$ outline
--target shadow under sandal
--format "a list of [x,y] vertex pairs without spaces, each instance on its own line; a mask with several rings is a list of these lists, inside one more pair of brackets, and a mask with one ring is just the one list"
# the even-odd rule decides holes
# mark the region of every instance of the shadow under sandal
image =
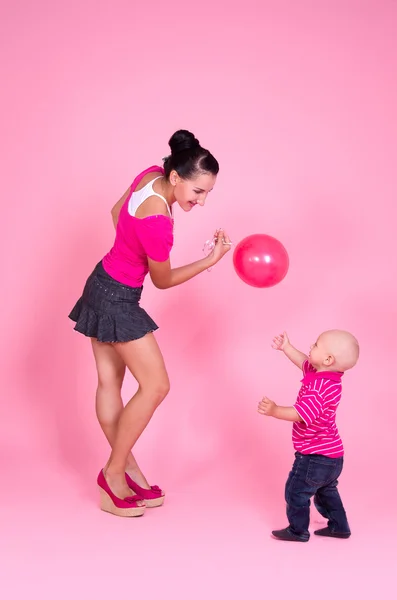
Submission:
[[288,527],[280,530],[276,530],[272,531],[272,535],[276,538],[283,541],[304,542],[308,542],[310,538],[302,538],[293,534],[289,529]]
[[101,510],[108,512],[117,516],[126,517],[136,517],[144,515],[146,505],[141,506],[137,504],[144,499],[142,497],[137,495],[121,499],[114,495],[106,481],[103,470],[101,470],[97,479],[100,495],[100,506]]
[[157,507],[162,505],[164,503],[165,495],[163,491],[156,485],[153,486],[149,489],[141,488],[137,483],[132,480],[130,476],[126,473],[125,475],[127,484],[129,488],[133,490],[138,496],[144,500],[147,508]]
[[313,533],[318,536],[331,537],[335,538],[346,539],[350,537],[351,533],[349,532],[340,533],[332,531],[329,527],[328,527],[317,530]]

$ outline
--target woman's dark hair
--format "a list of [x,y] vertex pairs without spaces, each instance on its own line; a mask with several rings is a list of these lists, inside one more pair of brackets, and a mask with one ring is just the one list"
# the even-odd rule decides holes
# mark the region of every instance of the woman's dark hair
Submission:
[[186,130],[178,130],[172,136],[169,141],[169,145],[171,149],[171,154],[164,159],[164,167],[166,179],[168,178],[172,170],[175,170],[182,179],[193,179],[201,173],[210,173],[217,176],[219,169],[219,163],[209,151],[201,147],[199,142],[193,134]]

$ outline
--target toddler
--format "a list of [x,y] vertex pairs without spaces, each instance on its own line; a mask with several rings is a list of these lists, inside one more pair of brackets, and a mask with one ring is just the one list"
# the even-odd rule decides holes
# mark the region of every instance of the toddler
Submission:
[[274,338],[273,348],[281,351],[297,366],[303,371],[302,383],[295,405],[290,407],[279,406],[265,396],[258,406],[258,413],[294,423],[292,438],[295,451],[295,460],[286,484],[285,495],[289,527],[271,532],[275,538],[286,541],[308,542],[309,538],[309,516],[311,499],[314,495],[314,504],[321,515],[328,520],[328,526],[313,532],[317,535],[338,538],[348,538],[351,534],[344,507],[337,488],[338,480],[343,468],[344,449],[335,421],[336,411],[341,399],[343,373],[355,365],[359,356],[359,346],[355,337],[346,331],[330,330],[321,334],[307,356],[292,346],[286,333]]

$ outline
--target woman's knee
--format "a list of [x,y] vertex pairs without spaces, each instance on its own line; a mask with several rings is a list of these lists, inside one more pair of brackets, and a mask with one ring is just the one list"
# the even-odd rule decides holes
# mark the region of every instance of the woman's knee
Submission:
[[121,388],[122,382],[114,381],[103,381],[99,380],[96,393],[96,413],[100,424],[104,427],[114,427],[118,422],[123,406],[121,395]]
[[159,403],[163,401],[168,394],[170,390],[170,383],[167,377],[161,383],[160,381],[156,387],[156,392],[158,400],[159,398]]
[[123,382],[125,374],[125,368],[118,369],[102,369],[98,374],[98,388],[99,392],[108,393],[120,392]]
[[165,398],[168,394],[170,390],[170,383],[167,375],[161,379],[148,383],[143,390],[151,399],[157,407]]

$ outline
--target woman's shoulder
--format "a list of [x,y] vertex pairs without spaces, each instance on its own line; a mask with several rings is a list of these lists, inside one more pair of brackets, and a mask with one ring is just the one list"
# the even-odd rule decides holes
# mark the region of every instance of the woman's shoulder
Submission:
[[162,244],[164,243],[172,247],[173,241],[173,220],[168,216],[159,214],[155,214],[142,218],[134,218],[134,229],[141,242],[157,244]]
[[171,222],[171,220],[168,209],[163,199],[162,199],[157,196],[153,195],[148,197],[137,209],[134,216],[139,220],[143,220],[147,218],[159,216],[164,217]]

